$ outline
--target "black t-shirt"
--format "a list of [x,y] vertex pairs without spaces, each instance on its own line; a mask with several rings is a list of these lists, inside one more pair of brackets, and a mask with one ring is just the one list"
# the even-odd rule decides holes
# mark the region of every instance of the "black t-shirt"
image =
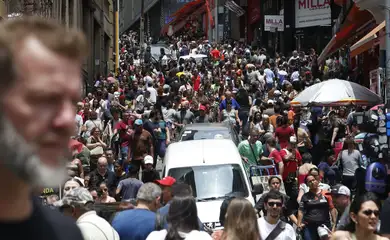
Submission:
[[299,208],[304,214],[303,221],[307,224],[313,224],[318,225],[325,224],[330,227],[330,210],[334,208],[331,198],[327,195],[325,191],[322,190],[320,193],[315,194],[309,191],[302,196]]
[[81,232],[73,220],[63,215],[57,211],[41,205],[35,198],[33,206],[34,209],[32,215],[28,219],[21,222],[0,222],[0,231],[2,235],[14,240],[36,239],[43,240],[83,240]]

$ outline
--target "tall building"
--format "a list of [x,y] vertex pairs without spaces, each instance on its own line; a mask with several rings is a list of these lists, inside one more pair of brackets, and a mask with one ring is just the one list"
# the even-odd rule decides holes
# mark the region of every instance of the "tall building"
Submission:
[[[114,35],[113,28],[113,0],[6,0],[5,3],[9,17],[14,17],[21,14],[32,15],[38,15],[49,18],[52,18],[70,28],[75,27],[81,29],[85,32],[90,48],[89,50],[90,54],[83,66],[83,71],[86,87],[92,87],[94,81],[98,75],[105,75],[114,70],[113,58],[113,51]],[[1,12],[1,4],[0,9]]]

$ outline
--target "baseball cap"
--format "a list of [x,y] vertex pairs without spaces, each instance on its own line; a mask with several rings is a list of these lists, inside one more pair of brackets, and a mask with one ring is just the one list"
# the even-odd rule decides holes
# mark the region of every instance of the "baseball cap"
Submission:
[[206,110],[206,107],[202,105],[199,107],[199,110],[204,111]]
[[144,157],[144,164],[153,164],[153,157],[149,155],[148,155]]
[[176,181],[176,179],[170,176],[167,176],[160,180],[156,180],[157,183],[163,186],[172,186]]
[[267,104],[274,104],[274,101],[273,100],[269,100],[268,99]]
[[84,205],[89,202],[94,202],[93,198],[89,191],[86,188],[80,187],[73,189],[66,194],[61,200],[54,203],[55,206],[61,207],[66,205],[71,206],[76,206],[76,205],[80,206]]
[[143,123],[142,119],[136,119],[134,123],[136,125],[143,125]]
[[341,184],[338,184],[334,185],[331,189],[330,194],[335,195],[341,195],[350,196],[351,194],[350,189],[347,187]]

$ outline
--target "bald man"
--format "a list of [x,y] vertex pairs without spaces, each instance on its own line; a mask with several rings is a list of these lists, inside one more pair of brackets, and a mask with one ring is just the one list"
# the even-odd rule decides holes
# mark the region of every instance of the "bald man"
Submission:
[[108,170],[107,165],[108,167],[108,162],[106,158],[107,157],[100,157],[98,160],[97,164],[97,168],[89,174],[90,177],[89,184],[88,188],[91,190],[97,190],[101,189],[99,187],[102,182],[106,183],[110,193],[115,192],[115,188],[114,184],[115,176],[113,172],[109,171]]

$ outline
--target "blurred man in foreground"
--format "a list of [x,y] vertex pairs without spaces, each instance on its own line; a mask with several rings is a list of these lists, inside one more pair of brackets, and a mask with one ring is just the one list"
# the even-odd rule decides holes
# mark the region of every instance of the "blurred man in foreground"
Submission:
[[56,212],[44,207],[32,197],[32,190],[43,186],[56,187],[66,179],[67,147],[70,137],[74,134],[75,126],[74,114],[75,110],[75,103],[80,99],[81,79],[81,68],[87,47],[85,36],[79,31],[72,29],[67,29],[52,20],[46,20],[36,17],[23,17],[4,21],[0,23],[0,107],[0,179],[6,183],[0,196],[0,228],[5,236],[9,236],[13,239],[38,239],[63,240],[68,239],[77,240],[82,239],[81,233],[73,221]]

